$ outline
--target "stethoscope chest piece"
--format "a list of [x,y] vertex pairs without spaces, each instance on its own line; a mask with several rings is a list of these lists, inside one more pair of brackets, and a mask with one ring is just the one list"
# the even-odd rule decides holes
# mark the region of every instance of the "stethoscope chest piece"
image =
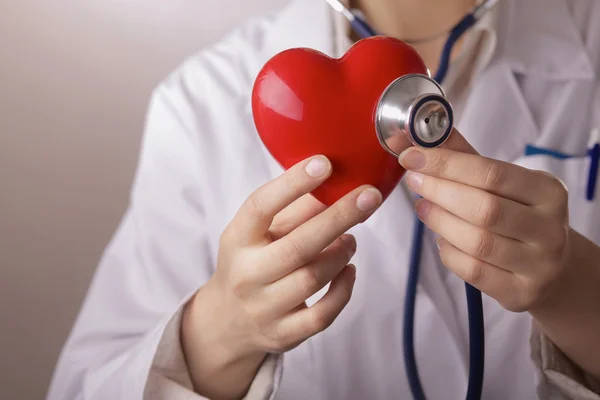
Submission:
[[385,89],[378,102],[376,109],[375,122],[377,135],[381,144],[388,152],[397,157],[406,147],[406,138],[414,145],[427,148],[438,147],[448,139],[453,128],[454,118],[452,107],[446,98],[442,88],[432,79],[426,75],[416,74],[409,74],[396,79]]

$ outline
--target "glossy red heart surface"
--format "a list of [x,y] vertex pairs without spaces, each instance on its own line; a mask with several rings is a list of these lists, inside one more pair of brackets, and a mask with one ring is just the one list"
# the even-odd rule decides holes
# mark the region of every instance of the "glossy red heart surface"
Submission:
[[343,57],[336,59],[314,50],[305,48],[297,48],[283,51],[272,58],[263,66],[255,81],[252,94],[252,106],[254,122],[259,136],[270,153],[283,168],[287,169],[306,158],[321,154],[329,158],[332,163],[333,171],[331,177],[311,194],[328,207],[349,192],[361,185],[369,184],[378,188],[386,200],[405,173],[395,157],[384,150],[377,137],[375,123],[375,111],[379,99],[388,85],[401,76],[413,73],[428,75],[427,67],[417,52],[407,43],[388,37],[379,36],[361,40],[354,44]]

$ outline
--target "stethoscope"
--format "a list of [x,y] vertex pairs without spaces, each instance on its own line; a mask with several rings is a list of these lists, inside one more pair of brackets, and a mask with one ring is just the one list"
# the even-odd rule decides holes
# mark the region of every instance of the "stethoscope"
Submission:
[[[487,13],[499,0],[484,0],[477,5],[457,24],[450,31],[441,56],[439,68],[434,79],[428,76],[419,74],[406,75],[395,80],[383,91],[376,108],[375,126],[378,139],[385,150],[398,158],[401,149],[394,149],[393,138],[399,135],[406,135],[415,146],[430,148],[442,145],[451,134],[454,124],[454,113],[440,85],[447,75],[452,50],[457,41]],[[404,311],[403,344],[405,369],[413,397],[417,400],[425,400],[425,396],[418,373],[414,348],[414,320],[416,296],[424,231],[424,224],[417,218],[415,223],[406,291],[406,298]],[[468,311],[469,335],[469,379],[466,400],[481,399],[483,383],[485,346],[483,309],[481,292],[469,284],[465,282]],[[334,9],[346,17],[355,33],[363,38],[377,35],[376,31],[355,11],[349,9],[338,0],[326,0]]]

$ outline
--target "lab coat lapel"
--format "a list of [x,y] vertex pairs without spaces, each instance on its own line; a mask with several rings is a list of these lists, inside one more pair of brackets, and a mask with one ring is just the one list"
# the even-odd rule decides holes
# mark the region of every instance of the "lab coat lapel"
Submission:
[[586,80],[593,79],[595,75],[590,58],[582,40],[581,34],[574,20],[567,0],[514,0],[506,5],[502,11],[506,20],[502,27],[504,38],[501,51],[502,57],[513,72],[535,76],[553,81],[576,80]]
[[495,53],[488,67],[475,78],[470,96],[457,126],[470,143],[483,155],[511,162],[521,156],[526,145],[537,141],[541,130],[532,112],[533,105],[529,104],[522,90],[521,84],[525,79],[532,78],[553,82],[594,79],[595,75],[580,34],[573,20],[566,0],[532,0],[525,2],[516,0],[501,2],[496,10],[498,43]]

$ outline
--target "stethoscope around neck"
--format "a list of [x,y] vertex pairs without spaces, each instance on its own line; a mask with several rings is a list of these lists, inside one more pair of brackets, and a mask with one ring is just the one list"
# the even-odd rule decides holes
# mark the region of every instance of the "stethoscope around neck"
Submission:
[[[396,157],[405,149],[402,138],[408,138],[413,145],[426,148],[440,147],[451,135],[454,124],[454,112],[440,84],[444,81],[448,71],[452,49],[458,40],[466,32],[496,4],[499,0],[483,0],[478,3],[449,33],[441,55],[440,63],[435,78],[420,74],[410,74],[397,78],[384,90],[377,104],[375,116],[375,129],[379,142],[385,150]],[[414,348],[414,322],[416,295],[419,276],[421,252],[425,228],[423,223],[417,218],[415,224],[407,282],[404,311],[403,344],[405,369],[414,400],[425,400],[425,395],[418,373]],[[469,333],[469,377],[466,400],[481,399],[483,386],[485,346],[483,309],[481,292],[469,284],[465,283],[468,313]],[[356,34],[363,38],[378,35],[375,31],[359,14],[348,9],[338,0],[326,0],[335,10],[341,13],[347,18]]]

